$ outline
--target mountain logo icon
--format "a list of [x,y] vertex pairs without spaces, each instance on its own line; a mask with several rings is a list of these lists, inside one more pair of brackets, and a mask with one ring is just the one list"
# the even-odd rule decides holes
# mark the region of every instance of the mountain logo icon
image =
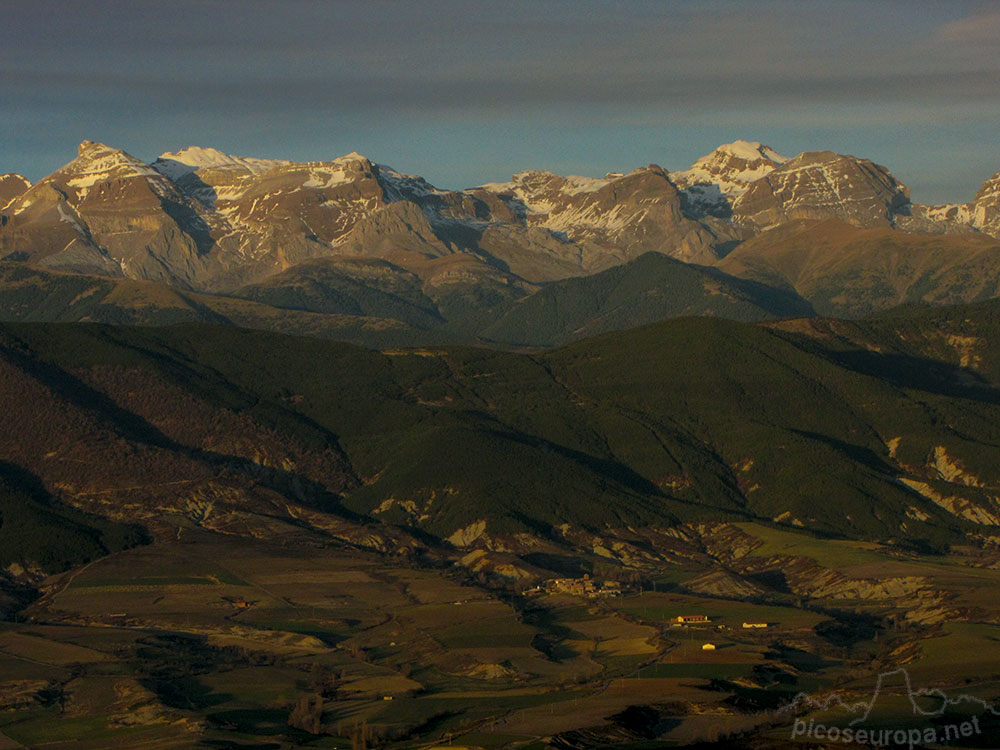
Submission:
[[794,699],[780,709],[779,713],[796,712],[800,710],[819,711],[841,710],[852,716],[847,726],[856,726],[865,723],[885,696],[901,694],[905,696],[915,716],[930,718],[943,716],[949,709],[959,708],[976,710],[1000,717],[1000,712],[986,701],[974,695],[966,694],[950,697],[943,690],[936,688],[914,688],[910,674],[904,667],[879,674],[871,698],[866,700],[850,701],[837,691],[821,698],[804,693],[797,694]]

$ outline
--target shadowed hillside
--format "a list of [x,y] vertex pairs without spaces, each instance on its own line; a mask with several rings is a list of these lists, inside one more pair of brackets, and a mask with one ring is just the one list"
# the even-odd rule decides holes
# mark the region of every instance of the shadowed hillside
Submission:
[[[818,322],[757,325],[690,317],[607,335],[535,356],[459,348],[378,353],[343,344],[191,324],[157,330],[70,325],[8,325],[2,330],[5,398],[22,405],[3,438],[4,459],[30,470],[77,505],[117,517],[144,518],[161,502],[201,524],[260,523],[289,501],[348,522],[353,516],[462,540],[524,532],[549,536],[564,524],[594,531],[704,519],[756,519],[855,538],[940,544],[1000,519],[991,494],[996,486],[1000,401],[989,374],[932,349],[869,347],[863,338],[890,337],[885,320],[851,324],[855,337],[825,337]],[[986,348],[995,337],[987,334],[973,348]]]

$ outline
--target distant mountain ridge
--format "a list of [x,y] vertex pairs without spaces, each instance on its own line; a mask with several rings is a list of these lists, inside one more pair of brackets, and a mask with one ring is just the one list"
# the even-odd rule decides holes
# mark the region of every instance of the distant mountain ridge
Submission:
[[[896,246],[928,245],[921,237],[934,234],[949,237],[904,294],[867,293],[829,310],[850,316],[908,301],[973,301],[994,291],[955,280],[950,248],[981,243],[983,273],[1000,272],[1000,256],[993,240],[1000,235],[1000,172],[984,184],[969,205],[927,206],[911,203],[908,189],[884,167],[865,159],[828,152],[810,152],[789,159],[761,143],[738,140],[698,159],[689,169],[671,173],[655,164],[598,178],[559,175],[543,170],[525,171],[506,181],[458,191],[438,189],[419,176],[407,175],[358,154],[312,162],[236,157],[211,148],[192,147],[163,155],[149,164],[110,146],[85,140],[73,161],[33,185],[18,175],[0,175],[0,260],[67,272],[158,282],[180,290],[246,297],[278,308],[361,316],[425,328],[448,324],[468,337],[495,323],[511,306],[555,282],[598,274],[653,251],[685,263],[712,266],[775,288],[776,297],[795,292],[810,304],[848,290],[829,286],[873,270],[857,246],[873,239],[865,230],[890,230]],[[794,279],[770,270],[779,254],[770,234],[788,227],[837,219],[849,228],[825,243],[828,262],[810,265]],[[358,290],[334,305],[329,283]],[[871,286],[880,289],[897,284],[879,269]],[[845,266],[837,278],[817,277],[830,265]],[[421,300],[415,309],[393,295],[405,287],[404,298]],[[769,248],[767,257],[748,262],[761,248]],[[640,316],[622,327],[650,321]]]

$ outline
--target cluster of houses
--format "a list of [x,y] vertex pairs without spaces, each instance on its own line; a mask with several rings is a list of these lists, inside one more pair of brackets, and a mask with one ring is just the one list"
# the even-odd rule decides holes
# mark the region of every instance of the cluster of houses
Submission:
[[592,579],[589,575],[585,575],[581,578],[560,578],[550,579],[527,591],[528,594],[555,593],[560,593],[584,596],[591,598],[622,595],[623,591],[621,583],[617,581],[607,580],[599,582]]

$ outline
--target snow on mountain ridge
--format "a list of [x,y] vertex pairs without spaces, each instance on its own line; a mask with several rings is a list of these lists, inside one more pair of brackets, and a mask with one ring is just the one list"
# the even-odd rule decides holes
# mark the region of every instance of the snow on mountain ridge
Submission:
[[753,142],[739,139],[731,143],[719,146],[716,151],[724,152],[748,161],[752,161],[762,157],[778,164],[783,163],[789,159],[781,155],[769,147],[759,142]]
[[697,159],[689,169],[672,173],[671,178],[683,191],[689,206],[696,214],[727,215],[731,207],[730,202],[744,192],[751,183],[766,176],[775,169],[785,164],[789,159],[759,142],[737,140],[728,144],[723,144],[710,153]]
[[387,189],[390,198],[395,200],[402,199],[408,196],[425,197],[432,195],[441,195],[449,192],[435,187],[429,183],[421,176],[402,173],[385,164],[376,164],[379,176]]
[[263,173],[275,167],[291,164],[291,162],[284,160],[232,156],[212,147],[191,146],[176,152],[164,152],[152,163],[152,167],[162,174],[174,180],[201,169],[208,168],[236,168],[243,169],[255,175]]
[[121,150],[99,143],[85,141],[80,145],[77,158],[62,168],[57,174],[76,175],[73,179],[80,180],[82,185],[90,177],[96,178],[87,184],[91,185],[103,176],[128,177],[138,176],[147,177],[158,177],[159,173],[140,160]]
[[[907,191],[884,168],[865,160],[824,151],[789,159],[759,142],[736,140],[698,159],[687,171],[670,173],[655,164],[602,177],[562,176],[547,170],[523,170],[508,181],[457,191],[438,189],[418,175],[408,175],[354,152],[332,159],[299,162],[231,156],[217,149],[194,146],[164,154],[150,165],[101,143],[83,142],[78,158],[43,180],[38,189],[23,191],[20,180],[0,187],[0,199],[8,229],[0,230],[0,241],[20,252],[50,245],[54,264],[105,270],[110,258],[124,275],[176,278],[193,287],[222,291],[316,256],[361,254],[403,260],[482,252],[532,283],[595,271],[652,249],[692,262],[712,263],[719,247],[788,220],[837,217],[860,226],[894,226],[909,232],[982,231],[1000,235],[1000,175],[984,184],[975,205],[924,207],[910,204]],[[139,251],[151,241],[160,250],[155,258]]]
[[83,141],[78,148],[78,157],[41,182],[65,179],[65,185],[76,191],[76,201],[83,200],[93,186],[112,180],[121,180],[135,178],[145,178],[158,194],[165,195],[172,189],[160,173],[141,160],[124,151],[99,142]]
[[689,169],[672,173],[672,179],[680,188],[704,183],[717,185],[722,193],[732,195],[742,192],[747,184],[763,177],[789,160],[769,147],[757,142],[738,140],[732,143],[722,145],[710,153],[697,159]]
[[603,178],[574,175],[561,176],[549,170],[526,170],[513,175],[511,181],[505,182],[484,183],[476,188],[498,194],[512,193],[530,207],[531,200],[528,194],[540,186],[556,186],[559,192],[568,196],[574,196],[586,193],[595,193],[610,184],[628,175],[644,171],[648,167],[639,167],[628,173],[608,172]]

